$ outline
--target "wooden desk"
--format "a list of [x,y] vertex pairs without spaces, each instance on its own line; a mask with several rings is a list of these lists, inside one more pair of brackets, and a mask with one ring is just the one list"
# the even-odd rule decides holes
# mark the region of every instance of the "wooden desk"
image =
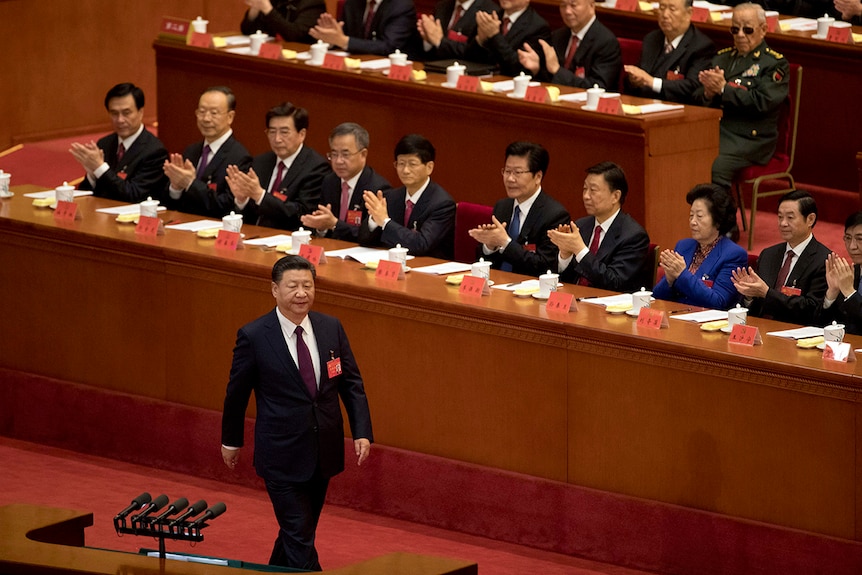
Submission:
[[[93,513],[56,508],[28,505],[8,505],[0,507],[0,571],[6,575],[29,575],[35,573],[54,575],[66,573],[84,575],[150,574],[171,575],[202,575],[206,573],[224,575],[247,575],[251,572],[246,569],[172,561],[163,561],[158,558],[84,547],[85,529],[93,524]],[[405,553],[393,553],[353,565],[325,571],[334,575],[364,575],[384,573],[409,573],[413,575],[475,575],[478,571],[477,564],[464,561]]]
[[[366,382],[378,443],[525,474],[862,541],[862,420],[859,364],[826,364],[816,350],[798,350],[793,342],[765,335],[762,347],[733,348],[722,333],[704,333],[695,325],[671,319],[669,330],[639,330],[631,317],[607,315],[602,308],[587,304],[565,317],[547,313],[542,303],[495,290],[490,297],[466,298],[441,278],[411,272],[403,282],[381,282],[357,263],[333,260],[319,267],[316,308],[342,318]],[[0,367],[211,409],[220,410],[237,328],[273,308],[267,274],[279,254],[251,248],[229,253],[215,251],[213,241],[171,230],[152,240],[137,238],[132,228],[92,209],[115,202],[91,198],[77,200],[85,219],[70,225],[56,225],[49,210],[33,208],[18,186],[16,197],[0,202],[0,284],[9,298],[0,327]],[[589,287],[564,286],[578,297],[605,293]],[[751,319],[764,332],[787,326],[773,321]],[[521,277],[492,270],[493,281],[508,282]],[[273,234],[274,230],[245,226],[248,236]],[[678,310],[679,303],[655,302],[659,309]],[[190,216],[168,212],[163,218],[190,221]],[[862,347],[862,338],[850,336],[853,347]],[[413,267],[436,261],[418,257]],[[319,241],[329,249],[343,243]]]
[[418,132],[429,138],[437,149],[434,178],[458,200],[492,204],[504,195],[500,174],[506,145],[515,140],[530,140],[542,143],[549,150],[551,162],[543,188],[568,208],[574,217],[584,216],[581,194],[585,168],[601,161],[614,160],[626,170],[630,190],[625,208],[649,231],[652,241],[667,246],[688,235],[686,193],[693,185],[710,180],[710,167],[718,149],[719,111],[696,107],[638,117],[617,117],[584,111],[576,104],[541,105],[513,100],[502,95],[471,94],[440,87],[445,78],[434,74],[426,84],[389,81],[382,73],[337,72],[310,67],[301,62],[272,61],[159,41],[155,43],[159,101],[173,103],[160,108],[159,134],[170,151],[182,151],[187,144],[200,138],[193,115],[200,93],[209,86],[228,83],[237,95],[237,113],[233,126],[238,138],[255,154],[268,150],[263,132],[265,111],[285,99],[310,110],[310,126],[306,142],[322,153],[328,150],[327,136],[331,128],[344,121],[355,121],[366,127],[372,136],[368,162],[394,184],[399,183],[392,167],[394,145],[405,133]]

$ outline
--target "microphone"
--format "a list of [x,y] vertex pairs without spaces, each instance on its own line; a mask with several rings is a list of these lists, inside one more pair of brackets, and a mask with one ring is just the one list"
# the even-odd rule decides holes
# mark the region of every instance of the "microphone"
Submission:
[[184,512],[169,523],[169,527],[173,527],[182,522],[188,518],[196,515],[204,511],[207,507],[207,502],[204,500],[199,500],[190,507]]
[[211,507],[198,519],[193,522],[188,526],[191,528],[197,528],[201,524],[207,520],[217,517],[226,511],[226,506],[224,502],[220,502],[215,504]]
[[169,500],[168,495],[163,494],[148,504],[146,506],[142,512],[132,518],[132,523],[142,520],[150,514],[158,511],[168,504]]
[[130,505],[115,516],[114,521],[118,521],[124,518],[134,511],[149,503],[152,499],[150,494],[148,492],[144,492],[132,500]]
[[156,523],[160,522],[169,516],[177,513],[188,506],[188,500],[185,498],[180,498],[174,502],[169,505],[166,510],[156,517],[152,522]]

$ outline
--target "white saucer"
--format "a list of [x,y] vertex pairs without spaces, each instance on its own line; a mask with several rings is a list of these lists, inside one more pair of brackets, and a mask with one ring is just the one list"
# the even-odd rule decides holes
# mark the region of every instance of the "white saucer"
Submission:
[[728,325],[721,328],[720,329],[721,332],[725,334],[730,334],[732,331],[732,326]]
[[516,95],[512,92],[508,92],[510,93],[506,93],[506,96],[510,98],[517,99],[524,99],[524,96],[520,96]]
[[828,36],[824,35],[815,34],[811,36],[812,39],[823,40],[827,38],[827,37]]
[[816,345],[816,349],[821,350],[825,350],[826,346],[826,344],[825,342]]
[[303,62],[305,63],[303,64],[311,66],[318,67],[322,66],[322,62],[321,64],[317,64],[310,61],[312,60],[308,60]]
[[539,300],[544,301],[549,299],[549,296],[543,296],[538,293],[534,293],[530,295],[535,299]]
[[450,82],[445,82],[441,84],[442,87],[449,88],[456,88],[457,86],[457,84],[449,83]]
[[7,192],[9,193],[4,193],[0,194],[0,199],[6,198],[10,198],[14,196],[15,195],[14,192]]
[[585,105],[580,109],[590,111],[595,111],[597,110],[597,106],[593,107],[594,106]]
[[630,309],[625,311],[625,314],[631,317],[638,317],[639,315],[639,310],[636,310]]

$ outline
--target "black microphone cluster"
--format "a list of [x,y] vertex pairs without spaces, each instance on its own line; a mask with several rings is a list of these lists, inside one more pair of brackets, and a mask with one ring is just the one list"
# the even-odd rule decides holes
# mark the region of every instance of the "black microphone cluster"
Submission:
[[169,504],[168,496],[163,494],[154,499],[146,491],[132,500],[130,505],[118,513],[113,519],[115,528],[118,534],[124,533],[157,537],[161,540],[168,539],[195,541],[202,541],[203,537],[200,531],[208,525],[207,521],[217,517],[226,511],[226,505],[220,502],[208,507],[206,500],[200,500],[189,506],[189,500],[183,497]]

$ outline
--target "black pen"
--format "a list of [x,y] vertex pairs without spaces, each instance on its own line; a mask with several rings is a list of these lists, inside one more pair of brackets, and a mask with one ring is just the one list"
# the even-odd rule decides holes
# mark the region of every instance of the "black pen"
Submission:
[[668,312],[668,316],[669,315],[680,313],[688,312],[692,311],[692,308],[683,308],[685,309],[672,310]]

